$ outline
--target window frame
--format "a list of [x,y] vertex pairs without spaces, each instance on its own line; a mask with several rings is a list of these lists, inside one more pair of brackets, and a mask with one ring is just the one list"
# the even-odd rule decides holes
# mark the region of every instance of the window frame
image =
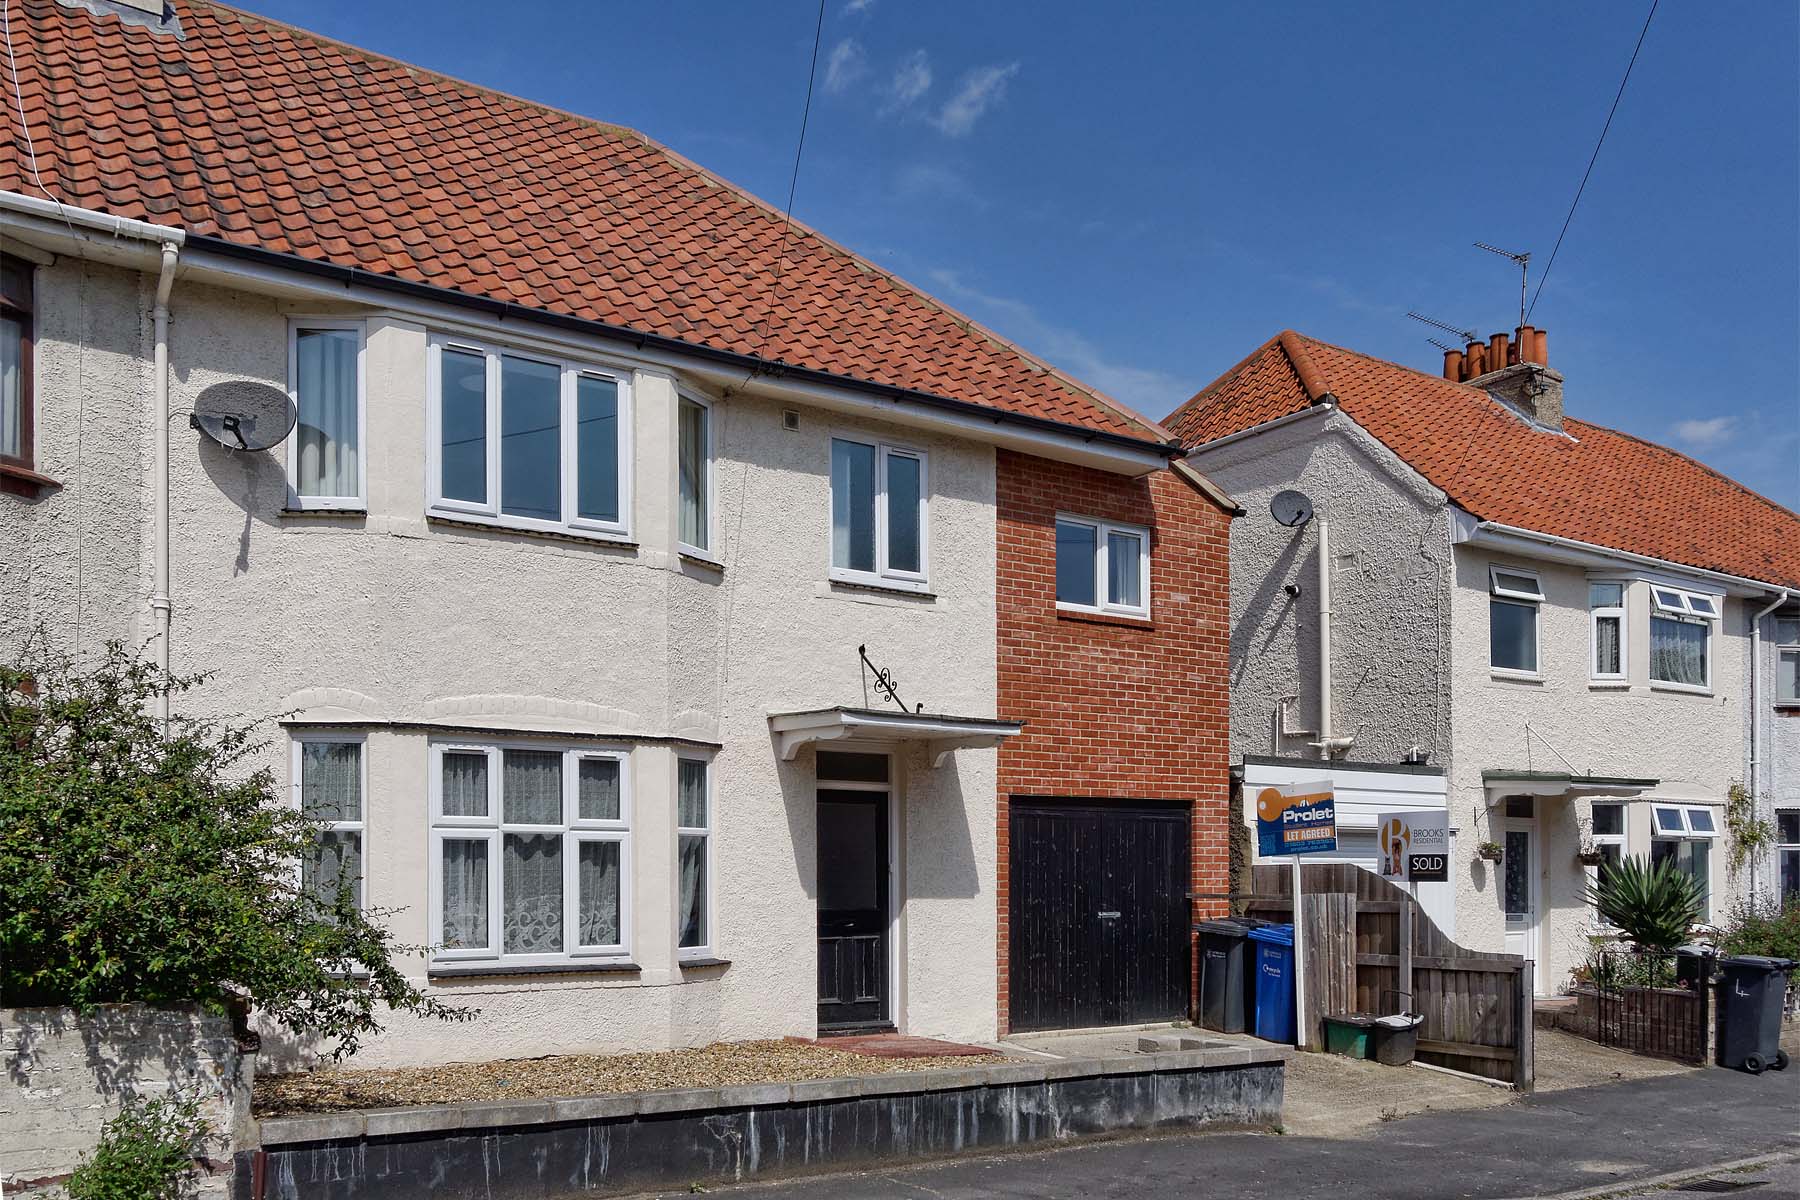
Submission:
[[[717,825],[715,756],[693,753],[676,754],[672,848],[675,886],[675,902],[672,909],[673,940],[678,963],[717,958],[717,910],[716,835]],[[680,945],[680,838],[685,835],[705,838],[703,940],[698,946],[686,947]],[[695,762],[704,765],[706,776],[706,825],[702,827],[680,825],[680,764],[684,762]]]
[[[296,413],[296,423],[287,440],[285,469],[287,485],[287,506],[290,511],[367,511],[367,322],[363,320],[326,317],[315,318],[297,315],[287,318],[287,393]],[[354,331],[357,336],[356,372],[357,490],[354,496],[302,496],[299,492],[300,437],[299,432],[298,341],[301,331],[330,331],[335,330]]]
[[[1496,676],[1534,680],[1543,678],[1542,607],[1545,601],[1540,574],[1534,569],[1490,564],[1489,617],[1489,671]],[[1500,665],[1493,662],[1493,607],[1497,604],[1504,604],[1529,610],[1532,615],[1532,667],[1526,668]],[[1500,583],[1502,574],[1532,581],[1535,591],[1529,592]]]
[[[1775,683],[1772,689],[1774,705],[1785,707],[1800,707],[1800,618],[1777,616],[1773,622],[1772,650],[1774,657]],[[1796,688],[1792,695],[1783,695],[1781,688],[1783,660],[1792,655],[1796,661]],[[1782,637],[1784,625],[1792,626],[1792,641]]]
[[[1774,884],[1777,901],[1784,904],[1791,898],[1800,900],[1800,806],[1783,805],[1775,809],[1776,840],[1774,846]],[[1784,872],[1789,854],[1795,857],[1793,885],[1791,889],[1784,888]],[[1782,835],[1784,826],[1782,818],[1786,814],[1792,814],[1794,823],[1794,840],[1784,839]]]
[[[907,444],[845,432],[832,432],[828,438],[827,457],[828,502],[826,508],[828,580],[836,582],[923,592],[929,590],[930,552],[929,521],[931,489],[929,452]],[[869,447],[875,451],[875,478],[873,482],[875,559],[875,571],[862,571],[835,563],[835,473],[832,469],[833,447],[838,442]],[[890,506],[888,488],[889,460],[897,455],[918,461],[920,476],[918,524],[920,570],[908,571],[892,567],[889,562]]]
[[[629,962],[632,946],[633,841],[635,832],[630,747],[617,745],[577,745],[555,740],[503,737],[434,739],[428,747],[428,908],[430,961],[435,964],[489,963],[500,966],[604,965]],[[504,850],[506,834],[537,836],[553,833],[562,835],[563,951],[556,953],[506,953],[504,949]],[[459,840],[487,842],[488,946],[447,950],[443,944],[443,842]],[[583,842],[613,842],[619,844],[619,943],[609,946],[584,946],[579,943],[579,851]],[[504,752],[508,750],[551,752],[562,755],[561,822],[557,824],[509,822],[504,819]],[[487,815],[479,817],[443,814],[443,756],[447,753],[481,753],[488,759]],[[620,814],[615,820],[579,817],[579,760],[586,758],[608,759],[619,764]]]
[[[675,523],[678,551],[682,554],[716,563],[723,561],[717,546],[716,495],[716,452],[715,407],[712,401],[687,388],[677,388],[676,408],[676,502]],[[701,497],[703,508],[702,524],[706,545],[695,545],[680,538],[680,517],[681,407],[682,403],[691,403],[700,408],[704,415],[705,442],[703,447]]]
[[[1653,582],[1650,586],[1649,647],[1648,676],[1651,686],[1659,690],[1679,691],[1697,694],[1711,694],[1714,639],[1722,613],[1722,597]],[[1702,649],[1705,680],[1699,684],[1659,678],[1656,674],[1655,636],[1658,621],[1701,626],[1707,631]]]
[[[1629,612],[1630,584],[1628,580],[1613,578],[1590,578],[1589,620],[1590,626],[1589,676],[1591,683],[1620,684],[1628,683],[1630,674],[1629,639]],[[1616,618],[1618,625],[1619,670],[1615,672],[1601,672],[1598,668],[1598,656],[1600,645],[1598,634],[1599,623],[1602,618]],[[1617,605],[1595,606],[1592,601],[1592,588],[1597,585],[1617,585],[1620,589],[1620,599]]]
[[[633,374],[630,369],[595,358],[438,331],[427,340],[426,516],[436,518],[612,542],[632,540],[633,494]],[[503,360],[508,357],[554,367],[559,371],[559,520],[506,514],[502,509],[503,459],[501,442],[504,401],[502,382]],[[483,503],[444,496],[442,474],[442,356],[445,350],[483,355],[487,401],[485,417],[485,474],[487,498]],[[619,518],[612,522],[579,515],[578,379],[584,375],[604,379],[615,385],[618,430],[616,472]]]
[[[1148,526],[1107,520],[1069,512],[1055,513],[1052,529],[1053,552],[1056,525],[1066,524],[1083,526],[1095,530],[1094,574],[1096,603],[1092,606],[1056,598],[1055,607],[1060,612],[1127,617],[1148,620],[1151,614],[1151,532]],[[1109,600],[1109,571],[1112,537],[1114,533],[1137,537],[1139,541],[1139,580],[1142,602],[1137,605],[1116,604]]]
[[[1624,801],[1593,801],[1590,805],[1589,816],[1590,836],[1593,847],[1599,851],[1609,848],[1617,848],[1619,861],[1629,856],[1629,842],[1630,814],[1629,807]],[[1603,807],[1617,810],[1619,817],[1619,833],[1597,833],[1597,823],[1594,819],[1595,811]],[[1600,872],[1606,868],[1605,861],[1586,868],[1587,881],[1591,886],[1598,882]],[[1604,925],[1608,924],[1596,909],[1595,919]]]
[[[1704,923],[1710,920],[1715,883],[1711,859],[1712,847],[1720,838],[1719,815],[1713,807],[1685,802],[1659,802],[1651,800],[1652,842],[1649,862],[1653,867],[1656,861],[1655,846],[1660,843],[1674,845],[1678,856],[1684,843],[1689,845],[1688,854],[1704,854],[1706,858],[1706,888],[1699,920]],[[1707,813],[1714,827],[1711,831],[1697,830],[1692,827],[1691,814],[1696,811]],[[1665,823],[1658,809],[1671,810],[1680,817],[1679,830]]]
[[7,267],[15,270],[23,281],[23,292],[9,293],[0,285],[0,314],[19,322],[21,329],[19,420],[19,453],[15,455],[0,454],[0,475],[9,467],[28,473],[34,482],[41,482],[35,468],[35,321],[36,263],[15,255],[0,254],[0,279]]
[[[303,745],[308,744],[354,744],[358,746],[360,820],[354,821],[325,821],[325,832],[354,832],[359,835],[360,909],[365,912],[370,911],[369,799],[367,734],[363,732],[345,732],[329,730],[290,731],[290,798],[293,809],[303,814]],[[294,880],[297,887],[304,887],[304,864],[295,863]]]

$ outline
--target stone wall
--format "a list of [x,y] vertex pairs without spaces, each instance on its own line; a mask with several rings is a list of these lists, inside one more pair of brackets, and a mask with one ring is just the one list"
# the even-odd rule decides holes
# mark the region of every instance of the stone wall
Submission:
[[98,1141],[103,1124],[117,1113],[126,1096],[160,1097],[175,1089],[197,1089],[202,1097],[202,1113],[213,1132],[205,1151],[215,1174],[205,1191],[223,1194],[231,1149],[250,1129],[251,1062],[239,1054],[229,1020],[189,1008],[167,1010],[132,1004],[104,1006],[87,1015],[65,1008],[0,1009],[0,1051],[4,1056],[4,1077],[0,1079],[0,1184],[7,1195],[52,1184],[66,1176]]

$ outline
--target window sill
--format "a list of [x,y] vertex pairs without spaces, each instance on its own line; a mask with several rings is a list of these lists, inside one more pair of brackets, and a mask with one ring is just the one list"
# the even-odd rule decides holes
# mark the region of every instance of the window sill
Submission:
[[290,508],[282,509],[280,515],[285,518],[332,518],[365,519],[368,515],[367,507],[355,508]]
[[0,492],[21,496],[30,499],[37,499],[46,491],[60,489],[62,485],[55,479],[14,463],[0,462]]
[[1493,679],[1515,682],[1532,683],[1544,683],[1544,677],[1541,673],[1535,672],[1504,668],[1490,668],[1490,674]]
[[708,555],[683,547],[678,552],[679,559],[683,562],[710,571],[722,573],[725,569],[724,561]]
[[723,968],[731,966],[731,960],[707,956],[684,958],[678,959],[677,965],[681,970],[707,968]]
[[638,974],[642,969],[637,963],[606,961],[518,965],[484,963],[476,964],[434,963],[427,968],[427,976],[432,979],[474,977],[542,975]]
[[1702,696],[1713,696],[1712,688],[1708,687],[1656,681],[1652,680],[1649,685],[1651,690],[1679,694]]
[[513,525],[467,516],[454,516],[437,512],[426,512],[427,525],[494,534],[634,551],[639,548],[639,544],[629,536],[574,530],[552,530]]
[[937,594],[925,588],[893,582],[883,582],[831,577],[826,580],[831,591],[863,592],[901,597],[923,601],[937,601]]
[[1589,679],[1588,687],[1593,690],[1629,691],[1632,685],[1628,680]]
[[1059,606],[1056,612],[1057,619],[1077,622],[1121,627],[1147,631],[1154,630],[1155,626],[1150,617],[1108,613],[1066,608]]

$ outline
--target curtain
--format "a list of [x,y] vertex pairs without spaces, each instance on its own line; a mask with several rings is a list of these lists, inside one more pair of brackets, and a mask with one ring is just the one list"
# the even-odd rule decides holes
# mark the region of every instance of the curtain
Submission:
[[678,794],[678,825],[683,828],[704,828],[709,824],[707,806],[707,787],[708,765],[705,761],[683,759],[679,763]]
[[562,825],[562,755],[559,751],[503,750],[503,820],[509,824]]
[[1618,675],[1621,669],[1620,617],[1612,616],[1601,616],[1595,618],[1595,673],[1601,675]]
[[875,448],[865,444],[832,440],[832,461],[833,566],[861,571],[875,571],[874,497]]
[[301,807],[304,815],[318,820],[354,822],[362,820],[361,774],[360,767],[361,745],[357,743],[330,743],[306,741],[301,743]]
[[621,813],[621,790],[620,765],[617,760],[601,758],[580,758],[578,770],[578,815],[581,820],[619,820]]
[[563,952],[563,899],[562,834],[535,835],[505,834],[502,867],[503,911],[503,951],[508,954],[559,953]]
[[678,471],[679,479],[679,541],[701,549],[708,549],[708,516],[706,504],[707,409],[685,398],[680,402]]
[[299,456],[295,490],[305,497],[357,497],[360,493],[359,471],[357,363],[359,336],[355,330],[298,330],[296,337]]
[[442,757],[442,809],[445,816],[471,817],[488,815],[488,757],[485,753],[446,751]]
[[0,455],[16,457],[22,454],[23,397],[23,325],[15,319],[0,316]]
[[678,927],[680,934],[678,945],[682,947],[704,946],[707,940],[706,919],[706,836],[683,834],[678,839],[679,876],[678,881],[679,905]]
[[362,873],[361,834],[353,831],[326,831],[319,835],[314,855],[302,864],[302,886],[327,903],[334,901],[342,882],[349,882],[357,906],[362,904]]
[[1707,681],[1706,653],[1709,630],[1708,624],[1654,617],[1651,622],[1651,678],[1662,682],[1704,686]]
[[579,844],[578,866],[579,894],[578,898],[579,944],[583,946],[613,946],[621,944],[620,929],[620,843],[609,841],[584,841]]
[[444,946],[448,949],[485,948],[489,946],[488,875],[489,844],[485,840],[447,839],[442,842],[442,921]]
[[1110,603],[1135,607],[1142,605],[1141,580],[1142,539],[1136,535],[1111,533],[1108,537],[1108,599]]

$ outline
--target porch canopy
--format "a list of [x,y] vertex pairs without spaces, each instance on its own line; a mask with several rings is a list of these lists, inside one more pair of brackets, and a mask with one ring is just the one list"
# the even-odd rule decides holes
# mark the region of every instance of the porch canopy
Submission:
[[776,735],[779,757],[789,762],[809,743],[852,739],[863,743],[895,745],[908,742],[925,742],[934,767],[942,766],[950,754],[960,749],[991,748],[1022,732],[1025,722],[998,719],[840,707],[769,715],[769,726]]
[[1510,796],[1568,797],[1607,797],[1634,798],[1659,786],[1659,779],[1589,775],[1561,772],[1502,770],[1483,770],[1487,806],[1491,808]]

